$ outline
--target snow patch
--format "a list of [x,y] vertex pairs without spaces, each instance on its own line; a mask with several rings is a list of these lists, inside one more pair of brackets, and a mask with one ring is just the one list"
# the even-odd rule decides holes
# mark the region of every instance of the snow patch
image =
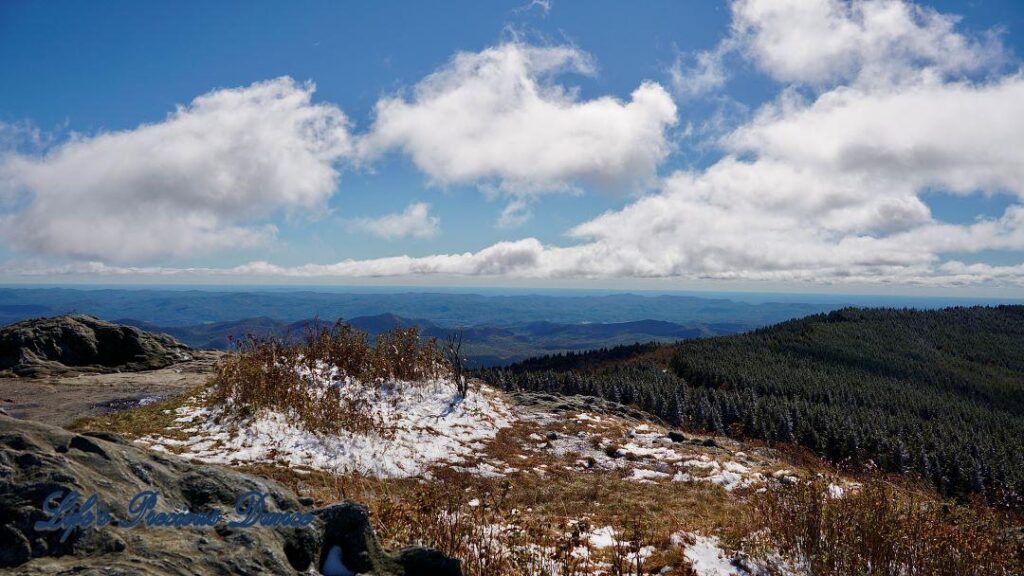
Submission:
[[669,478],[670,475],[666,473],[647,469],[633,468],[631,476],[627,479],[643,482],[649,482]]
[[588,539],[592,548],[599,549],[610,548],[616,543],[616,534],[614,529],[610,526],[604,526],[606,527],[596,528],[589,534]]
[[693,540],[693,544],[685,544],[686,538],[673,536],[673,542],[685,545],[684,555],[697,576],[745,576],[746,572],[740,572],[732,562],[731,557],[720,547],[718,537],[705,537],[697,535],[689,535],[689,539]]
[[[296,419],[277,411],[266,411],[239,424],[220,417],[222,409],[193,406],[178,407],[176,422],[190,438],[184,442],[162,437],[143,437],[140,442],[156,449],[171,447],[183,449],[183,456],[209,463],[265,462],[270,461],[290,466],[305,467],[340,473],[357,472],[378,477],[405,477],[423,474],[431,465],[442,463],[461,463],[477,454],[482,441],[492,439],[500,429],[511,425],[514,420],[511,409],[496,391],[483,386],[463,398],[456,393],[453,384],[447,381],[409,382],[396,381],[381,387],[373,405],[389,434],[384,437],[375,433],[358,433],[343,431],[337,434],[324,434],[305,430]],[[480,472],[501,476],[501,471],[482,465]],[[360,386],[346,381],[337,384],[343,387]]]
[[807,576],[811,572],[802,564],[792,562],[784,558],[776,551],[770,551],[763,557],[754,559],[742,554],[723,549],[718,537],[708,537],[686,532],[677,532],[670,537],[672,545],[683,550],[684,556],[697,576]]

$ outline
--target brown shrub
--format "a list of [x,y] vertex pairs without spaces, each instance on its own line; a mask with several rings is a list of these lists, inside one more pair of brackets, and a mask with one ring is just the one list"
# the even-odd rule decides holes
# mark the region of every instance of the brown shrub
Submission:
[[828,479],[819,479],[809,483],[771,488],[755,503],[756,517],[767,528],[767,543],[794,558],[806,558],[813,573],[820,576],[841,576],[864,575],[994,576],[1024,574],[1022,543],[1006,517],[978,502],[966,507],[913,490],[899,489],[885,481],[874,479],[838,498],[830,493]]
[[[492,489],[480,492],[478,481],[456,474],[439,471],[440,478],[435,482],[417,485],[412,494],[378,495],[373,505],[375,526],[383,541],[414,542],[434,547],[461,560],[465,576],[520,576],[526,574],[540,576],[581,576],[594,574],[602,563],[601,572],[613,576],[638,576],[649,573],[649,562],[642,552],[646,546],[661,544],[643,520],[637,517],[615,538],[609,548],[599,549],[592,546],[589,536],[595,526],[585,518],[574,518],[569,515],[553,517],[522,507],[517,487],[507,480],[484,483]],[[468,504],[470,491],[475,495],[473,505]],[[686,565],[680,561],[679,570]]]
[[[211,380],[212,385],[209,402],[223,406],[228,417],[245,418],[253,416],[267,408],[295,416],[306,429],[330,433],[341,431],[389,433],[379,414],[383,398],[373,395],[384,383],[395,380],[418,381],[448,377],[451,371],[433,338],[423,341],[416,328],[396,328],[378,336],[375,345],[370,346],[368,334],[340,321],[332,326],[314,324],[298,342],[290,343],[280,339],[247,337],[236,343],[236,351],[220,362]],[[358,388],[359,393],[343,395],[335,382],[346,378]]]

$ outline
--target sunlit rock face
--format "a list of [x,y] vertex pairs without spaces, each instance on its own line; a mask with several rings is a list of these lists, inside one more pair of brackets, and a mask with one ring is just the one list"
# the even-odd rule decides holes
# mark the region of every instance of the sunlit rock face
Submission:
[[188,359],[188,347],[165,334],[149,333],[134,327],[110,323],[88,315],[67,315],[27,320],[13,324],[0,330],[0,374],[5,372],[20,376],[45,376],[81,372],[119,372],[158,369]]

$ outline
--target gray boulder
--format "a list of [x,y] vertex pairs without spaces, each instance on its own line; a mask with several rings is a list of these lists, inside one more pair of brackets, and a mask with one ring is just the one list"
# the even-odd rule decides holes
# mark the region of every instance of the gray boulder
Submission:
[[[366,509],[351,501],[311,511],[288,489],[273,481],[220,467],[196,465],[176,457],[136,447],[110,433],[76,434],[53,426],[0,416],[0,573],[112,575],[116,574],[203,575],[226,574],[315,574],[333,554],[351,573],[384,576],[461,576],[460,563],[433,550],[412,547],[391,555],[383,550],[373,534]],[[169,512],[184,509],[199,513],[217,507],[230,514],[238,495],[251,491],[267,494],[266,511],[281,513],[313,513],[314,521],[306,527],[256,527],[230,529],[223,521],[212,527],[167,528],[138,526],[131,528],[116,525],[130,516],[126,505],[133,494],[149,490],[161,494],[157,512]],[[75,529],[63,543],[60,531],[36,531],[35,523],[48,517],[42,510],[46,496],[58,490],[75,490],[85,496],[94,495],[108,507],[115,521],[101,528]]]
[[168,335],[149,333],[134,327],[110,323],[87,315],[68,315],[22,321],[0,329],[0,374],[30,377],[42,377],[75,373],[95,373],[149,370],[163,368],[187,358],[189,348]]

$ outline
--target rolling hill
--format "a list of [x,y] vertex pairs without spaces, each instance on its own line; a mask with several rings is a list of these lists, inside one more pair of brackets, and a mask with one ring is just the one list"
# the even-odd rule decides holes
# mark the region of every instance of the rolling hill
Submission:
[[[638,342],[673,342],[682,339],[733,333],[743,329],[744,325],[727,323],[686,325],[653,320],[613,323],[568,324],[549,322],[535,322],[505,326],[479,325],[454,328],[443,326],[428,320],[406,318],[393,314],[381,314],[370,316],[359,316],[345,321],[373,337],[396,327],[417,327],[423,336],[442,340],[454,331],[461,331],[464,339],[464,350],[471,367],[498,366],[544,354],[607,347]],[[166,333],[195,348],[229,349],[234,341],[247,336],[288,338],[301,337],[315,321],[311,319],[288,322],[265,317],[184,326],[160,326],[133,319],[118,319],[118,323],[135,326],[149,331]]]
[[768,302],[752,303],[721,298],[678,295],[599,294],[534,294],[490,295],[459,292],[343,292],[254,289],[214,290],[31,288],[0,287],[0,322],[7,323],[34,317],[76,313],[90,314],[102,318],[129,318],[159,326],[191,326],[267,316],[288,323],[315,317],[330,319],[393,314],[406,318],[420,318],[445,326],[489,325],[498,326],[536,322],[568,324],[629,322],[648,318],[677,323],[737,323],[751,328],[838,307],[833,303]]
[[799,444],[839,464],[916,474],[951,496],[982,492],[992,500],[1019,508],[1024,490],[1024,454],[1019,445],[1024,433],[1024,307],[1018,306],[956,308],[926,311],[895,309],[845,309],[786,322],[744,334],[692,340],[664,346],[644,346],[541,358],[504,369],[481,372],[486,380],[507,388],[590,394],[637,405],[669,421],[698,429],[712,430],[738,437]]

